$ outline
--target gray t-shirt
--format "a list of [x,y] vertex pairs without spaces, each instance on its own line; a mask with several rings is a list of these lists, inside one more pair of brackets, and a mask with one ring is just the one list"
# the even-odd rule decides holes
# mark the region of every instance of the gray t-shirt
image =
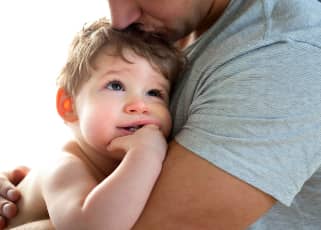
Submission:
[[278,202],[268,213],[249,228],[253,230],[321,230],[321,3],[317,0],[232,0],[223,15],[215,25],[185,50],[191,64],[176,85],[172,99],[171,110],[173,114],[173,136],[177,142],[218,167],[276,198]]

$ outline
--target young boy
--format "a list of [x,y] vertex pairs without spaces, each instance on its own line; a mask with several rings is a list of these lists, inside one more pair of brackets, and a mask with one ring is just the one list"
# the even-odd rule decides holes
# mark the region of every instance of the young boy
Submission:
[[56,229],[110,229],[115,230],[130,229],[138,218],[161,170],[167,147],[166,138],[171,130],[171,119],[168,106],[171,81],[178,75],[185,63],[179,51],[160,38],[148,35],[134,28],[122,32],[111,29],[107,19],[100,19],[82,30],[75,38],[72,44],[67,62],[58,79],[57,108],[58,113],[74,133],[75,139],[64,146],[63,152],[57,156],[57,160],[39,170],[31,171],[19,186],[23,197],[18,203],[19,215],[10,221],[8,228],[49,217]]

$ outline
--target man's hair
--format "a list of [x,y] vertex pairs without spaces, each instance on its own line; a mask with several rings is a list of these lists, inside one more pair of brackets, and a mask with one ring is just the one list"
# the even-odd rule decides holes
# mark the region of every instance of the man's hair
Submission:
[[107,50],[110,55],[122,57],[124,61],[131,62],[125,56],[126,51],[132,51],[137,55],[147,60],[153,68],[162,74],[171,82],[177,78],[186,63],[182,53],[171,44],[160,37],[142,31],[133,26],[121,31],[113,29],[106,18],[102,18],[88,25],[85,25],[81,31],[77,33],[70,47],[66,63],[57,79],[58,87],[64,88],[66,92],[73,96],[77,94],[83,83],[89,80],[91,73],[95,68],[93,63],[98,54]]

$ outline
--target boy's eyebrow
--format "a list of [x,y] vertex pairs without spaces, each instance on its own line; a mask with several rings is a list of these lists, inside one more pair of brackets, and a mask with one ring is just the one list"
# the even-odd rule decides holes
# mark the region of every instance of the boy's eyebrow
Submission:
[[129,72],[129,69],[123,68],[119,69],[114,69],[108,70],[101,75],[103,76],[111,74],[116,74],[122,72]]
[[163,80],[161,81],[157,81],[158,84],[162,87],[168,90],[169,90],[170,86],[170,82],[165,76],[161,76],[163,77]]

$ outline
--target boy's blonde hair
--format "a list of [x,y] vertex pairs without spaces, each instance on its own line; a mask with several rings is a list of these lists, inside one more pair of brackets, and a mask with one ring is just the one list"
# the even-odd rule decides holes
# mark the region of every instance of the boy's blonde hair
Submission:
[[185,62],[185,59],[180,51],[163,39],[155,35],[151,35],[139,30],[134,27],[130,27],[122,31],[119,31],[112,29],[110,24],[106,18],[102,18],[83,28],[75,37],[71,45],[66,63],[61,72],[57,80],[58,87],[63,88],[66,92],[72,96],[75,96],[78,92],[83,83],[90,79],[91,70],[95,68],[93,63],[96,56],[106,48],[108,50],[108,54],[119,56],[128,62],[129,62],[124,55],[124,52],[129,50],[134,52],[137,55],[147,60],[151,64],[153,68],[161,73],[171,82],[177,77],[182,70]]

